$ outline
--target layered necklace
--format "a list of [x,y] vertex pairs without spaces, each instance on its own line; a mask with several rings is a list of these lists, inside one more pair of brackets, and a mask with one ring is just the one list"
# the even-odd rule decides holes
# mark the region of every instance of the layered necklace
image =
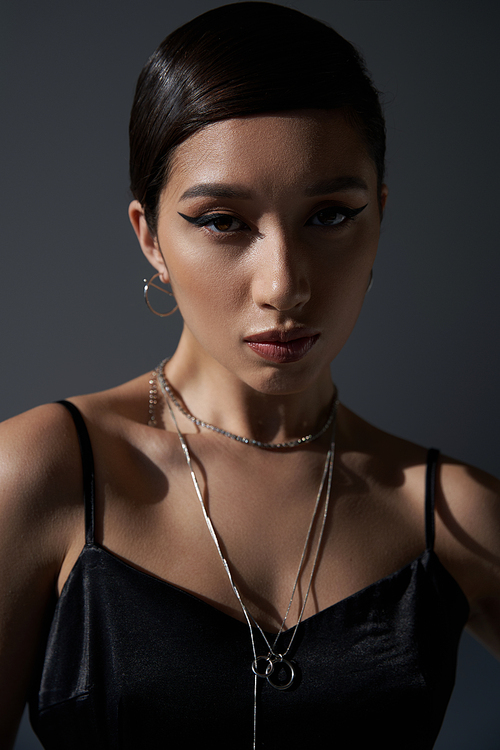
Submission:
[[176,395],[171,385],[164,374],[164,367],[170,358],[166,358],[159,365],[153,373],[153,382],[155,374],[167,401],[171,401],[182,414],[199,427],[205,428],[241,443],[265,449],[284,449],[297,447],[314,441],[323,435],[332,424],[335,418],[336,408],[337,403],[336,398],[333,399],[330,411],[326,420],[320,430],[313,434],[309,434],[288,442],[268,443],[237,435],[197,418],[182,405]]
[[[170,416],[175,427],[197,497],[208,529],[233,591],[241,609],[249,629],[253,658],[250,666],[254,676],[253,707],[253,750],[256,750],[257,720],[257,696],[259,679],[264,679],[275,689],[283,691],[291,687],[296,677],[296,673],[293,661],[288,657],[305,610],[317,565],[320,550],[325,528],[331,491],[335,448],[335,426],[338,401],[335,395],[328,419],[319,432],[286,443],[264,443],[235,435],[196,418],[182,406],[164,375],[164,367],[167,360],[163,360],[151,374],[149,406],[150,416],[149,424],[157,426],[154,412],[157,401],[157,392],[156,381],[160,384]],[[193,466],[189,449],[179,428],[172,404],[183,414],[200,427],[204,427],[233,440],[264,449],[291,448],[311,442],[319,437],[332,425],[332,437],[325,463],[311,519],[308,528],[290,598],[282,623],[274,639],[269,639],[259,624],[248,609],[235,582],[229,563],[222,551],[218,535],[210,518]],[[292,629],[292,634],[287,647],[283,652],[278,647],[278,642],[284,630],[304,566],[314,528],[319,518],[319,533],[307,586],[297,621]],[[263,654],[258,653],[256,646],[254,628],[259,632],[265,645]],[[326,494],[322,512],[320,512],[322,494]]]

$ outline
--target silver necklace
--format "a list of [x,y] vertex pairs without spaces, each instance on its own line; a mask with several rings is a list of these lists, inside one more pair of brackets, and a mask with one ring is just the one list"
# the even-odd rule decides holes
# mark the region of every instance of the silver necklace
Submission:
[[164,367],[170,358],[165,358],[158,366],[155,371],[157,376],[158,381],[166,399],[169,398],[179,411],[196,425],[213,431],[224,436],[239,442],[264,449],[282,449],[293,448],[314,441],[324,434],[333,423],[335,416],[335,410],[336,394],[331,406],[330,412],[326,421],[319,431],[313,434],[309,434],[291,441],[278,443],[268,443],[237,435],[197,418],[188,411],[180,402],[176,396],[174,390],[164,374]]
[[[271,644],[263,630],[248,609],[234,580],[228,561],[223,555],[218,536],[206,508],[201,490],[192,464],[190,452],[179,428],[170,401],[166,397],[166,403],[179,438],[196,494],[200,504],[205,521],[227,575],[229,582],[241,608],[249,629],[253,656],[251,667],[254,677],[253,722],[253,750],[256,750],[257,704],[257,696],[258,678],[265,679],[274,689],[285,690],[293,684],[295,677],[295,671],[292,663],[287,657],[290,651],[299,625],[302,620],[316,569],[327,517],[331,490],[335,448],[335,425],[329,450],[326,457],[324,469],[311,520],[308,529],[289,603],[279,630]],[[319,536],[307,587],[297,622],[294,626],[290,641],[284,653],[277,652],[278,641],[283,631],[290,611],[309,545],[311,535],[318,512],[325,485],[326,483],[326,494]],[[252,623],[260,633],[267,647],[267,655],[258,655],[256,647]],[[335,420],[338,403],[335,399],[333,412]],[[284,671],[285,679],[276,678]]]

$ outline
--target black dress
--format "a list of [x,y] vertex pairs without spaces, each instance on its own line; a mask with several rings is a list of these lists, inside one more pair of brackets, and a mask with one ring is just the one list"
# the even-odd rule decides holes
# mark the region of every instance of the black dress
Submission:
[[[247,624],[237,620],[183,590],[134,568],[97,544],[94,539],[94,498],[92,450],[83,419],[74,405],[64,402],[75,420],[82,452],[86,514],[86,542],[55,607],[29,708],[32,725],[46,750],[162,750],[201,747],[211,743],[220,750],[251,750],[253,738],[253,695],[252,652]],[[289,690],[279,691],[260,678],[257,705],[258,748],[302,750],[306,747],[358,750],[374,747],[389,750],[430,750],[436,740],[454,684],[458,643],[469,609],[463,591],[434,554],[434,479],[438,452],[429,450],[425,507],[426,550],[405,567],[301,622],[289,656],[298,676]],[[292,630],[281,635],[283,652]]]

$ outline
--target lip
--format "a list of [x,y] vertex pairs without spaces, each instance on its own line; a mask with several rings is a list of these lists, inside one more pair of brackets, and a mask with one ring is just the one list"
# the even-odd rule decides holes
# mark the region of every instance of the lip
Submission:
[[247,342],[279,342],[284,343],[301,338],[313,337],[317,337],[320,335],[315,329],[305,328],[295,328],[287,330],[283,329],[272,329],[248,336],[243,339]]
[[256,354],[269,361],[281,364],[296,362],[302,359],[312,348],[319,338],[320,334],[311,329],[298,328],[287,331],[277,329],[261,332],[244,338],[246,343]]

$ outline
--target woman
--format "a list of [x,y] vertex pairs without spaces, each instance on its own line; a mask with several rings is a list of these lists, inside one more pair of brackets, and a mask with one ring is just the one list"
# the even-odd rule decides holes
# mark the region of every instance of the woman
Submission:
[[[361,747],[377,739],[388,748],[429,748],[433,746],[453,683],[457,642],[464,623],[498,652],[499,541],[498,482],[483,474],[373,428],[339,403],[329,366],[347,340],[369,288],[387,190],[384,181],[384,125],[377,96],[354,49],[333,31],[297,12],[263,3],[242,3],[207,13],[171,35],[151,58],[140,77],[131,119],[132,225],[155,274],[145,290],[149,305],[156,285],[169,284],[185,324],[176,353],[154,371],[109,391],[71,399],[72,405],[46,405],[4,424],[2,444],[9,445],[2,484],[2,679],[8,688],[0,721],[2,744],[9,748],[26,694],[30,692],[32,721],[46,748],[173,746],[214,738],[220,747],[301,747],[307,742]],[[19,538],[31,553],[18,559]],[[78,451],[73,416],[81,442],[83,462]]]

